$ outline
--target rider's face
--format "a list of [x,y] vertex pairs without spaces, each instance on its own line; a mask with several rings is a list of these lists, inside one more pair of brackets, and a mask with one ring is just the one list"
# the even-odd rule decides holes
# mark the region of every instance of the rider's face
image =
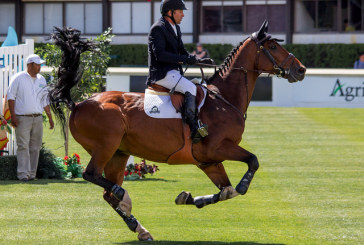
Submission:
[[184,14],[183,10],[175,10],[174,13],[174,17],[176,24],[180,24],[184,16]]

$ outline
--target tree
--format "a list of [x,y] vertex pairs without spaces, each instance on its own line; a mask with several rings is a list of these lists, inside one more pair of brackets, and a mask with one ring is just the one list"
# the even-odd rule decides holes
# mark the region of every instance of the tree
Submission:
[[[111,50],[110,43],[114,35],[111,34],[111,28],[108,28],[106,31],[93,40],[97,47],[91,51],[87,51],[81,54],[81,66],[83,70],[83,74],[80,82],[72,89],[71,94],[73,101],[78,102],[85,100],[94,93],[103,91],[105,84],[105,77],[107,70],[109,61],[111,59],[109,55]],[[62,53],[59,47],[51,43],[49,43],[40,48],[36,48],[35,52],[46,60],[46,65],[53,68],[51,77],[48,77],[50,87],[57,79],[57,69],[61,61]],[[65,155],[68,156],[68,121],[70,112],[65,105],[64,110],[66,111],[67,125],[65,132]]]

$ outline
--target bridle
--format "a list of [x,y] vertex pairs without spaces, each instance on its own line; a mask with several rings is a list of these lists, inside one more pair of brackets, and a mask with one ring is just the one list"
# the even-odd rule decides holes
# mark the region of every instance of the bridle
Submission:
[[[264,46],[264,42],[268,40],[282,41],[278,39],[271,39],[271,35],[267,35],[263,38],[260,40],[258,40],[258,34],[255,32],[249,37],[256,43],[257,47],[257,54],[256,59],[253,70],[250,70],[243,67],[233,68],[233,69],[237,70],[241,70],[245,73],[249,72],[247,71],[255,72],[259,74],[264,73],[276,75],[278,77],[283,77],[289,74],[293,65],[295,57],[292,53],[289,53],[285,60],[280,63],[282,64],[278,64],[276,60],[271,54]],[[271,70],[260,70],[255,68],[258,67],[259,63],[259,58],[261,51],[265,54],[267,58],[271,61],[273,65],[273,69]],[[290,63],[289,69],[286,70],[283,68],[289,61]]]
[[[237,111],[244,120],[244,122],[247,118],[247,110],[249,103],[249,95],[247,75],[248,72],[254,72],[259,74],[264,73],[276,75],[278,77],[283,77],[290,74],[290,72],[294,63],[295,56],[291,53],[287,56],[285,60],[278,64],[275,58],[271,54],[264,46],[264,42],[268,40],[282,41],[278,39],[271,39],[271,35],[267,35],[262,39],[258,41],[258,35],[255,31],[250,37],[257,45],[257,54],[256,59],[254,65],[254,69],[252,70],[247,69],[242,66],[237,68],[231,68],[234,70],[238,70],[243,71],[245,82],[247,103],[247,107],[245,113],[243,113],[235,106],[225,99],[222,95],[215,92],[207,88],[207,86],[203,86],[210,92],[220,99]],[[259,64],[259,58],[261,51],[265,54],[268,59],[272,62],[273,66],[273,70],[264,70],[256,69]],[[216,72],[216,65],[207,65],[201,64],[200,68],[202,76],[202,79],[204,79],[203,66],[208,67],[214,67]],[[283,67],[290,61],[289,69],[287,71]]]

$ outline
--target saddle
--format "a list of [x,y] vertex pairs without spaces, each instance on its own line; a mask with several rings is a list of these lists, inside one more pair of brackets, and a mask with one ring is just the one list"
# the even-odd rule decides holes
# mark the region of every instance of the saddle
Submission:
[[[178,92],[174,92],[174,93],[170,95],[171,100],[172,104],[176,110],[177,112],[182,113],[183,110],[182,109],[184,100],[184,96],[183,94]],[[165,93],[165,95],[169,94],[169,92],[170,90],[162,86],[155,84],[153,84],[148,86],[148,89],[158,93],[158,94]],[[201,86],[196,86],[197,88],[196,100],[196,104],[197,108],[203,101],[204,97],[204,92]]]
[[[194,158],[192,151],[192,141],[190,137],[191,132],[189,127],[184,121],[183,126],[184,145],[169,156],[166,163],[173,164],[187,164],[192,163],[196,164],[200,163]],[[184,94],[177,92],[175,92],[170,96],[172,104],[176,111],[182,114],[183,110]],[[169,89],[168,89],[156,84],[151,85],[147,88],[161,95],[169,95]],[[197,108],[204,100],[204,93],[203,89],[199,86],[197,86],[196,102]]]

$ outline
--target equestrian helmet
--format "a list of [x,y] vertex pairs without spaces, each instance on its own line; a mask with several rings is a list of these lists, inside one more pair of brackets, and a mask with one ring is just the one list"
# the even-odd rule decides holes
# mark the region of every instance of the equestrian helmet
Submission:
[[164,15],[170,10],[188,10],[185,5],[184,1],[182,0],[162,0],[161,4],[160,9],[161,14]]

